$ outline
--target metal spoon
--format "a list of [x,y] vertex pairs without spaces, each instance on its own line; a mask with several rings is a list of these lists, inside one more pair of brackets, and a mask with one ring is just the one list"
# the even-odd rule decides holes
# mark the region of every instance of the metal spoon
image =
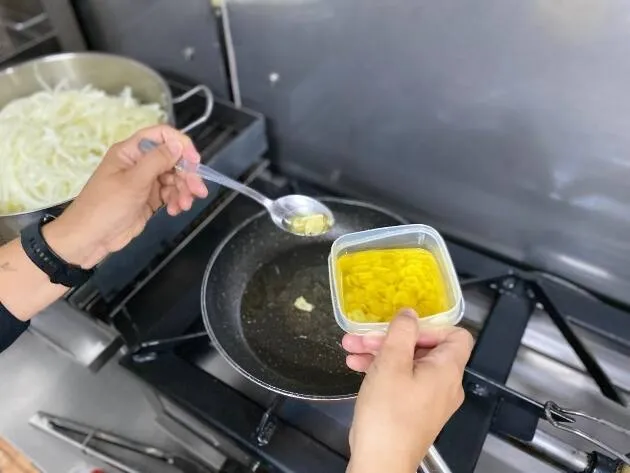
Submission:
[[[266,208],[274,224],[283,230],[299,236],[316,236],[328,232],[334,224],[334,217],[330,209],[318,200],[302,195],[287,195],[274,200],[270,199],[256,190],[226,176],[203,164],[195,164],[180,159],[174,167],[180,171],[194,173],[207,180],[232,189],[249,197],[256,201]],[[147,153],[159,145],[149,139],[142,139],[139,144],[140,150]]]

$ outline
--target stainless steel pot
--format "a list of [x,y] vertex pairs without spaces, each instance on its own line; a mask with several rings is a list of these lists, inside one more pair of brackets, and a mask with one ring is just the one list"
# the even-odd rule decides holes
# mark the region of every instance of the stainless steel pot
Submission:
[[[170,124],[175,124],[173,105],[184,101],[196,94],[202,94],[206,99],[206,109],[200,117],[184,127],[181,131],[186,133],[208,120],[212,111],[213,103],[213,96],[209,88],[203,85],[198,85],[181,96],[173,98],[166,82],[156,71],[137,61],[124,57],[109,54],[87,52],[89,53],[65,53],[42,57],[4,70],[0,72],[0,109],[14,99],[27,96],[42,90],[42,81],[50,86],[54,86],[64,79],[70,87],[79,88],[89,84],[110,94],[118,94],[126,87],[130,87],[136,99],[144,103],[159,103],[165,111]],[[17,236],[22,228],[46,214],[58,215],[70,201],[53,203],[44,208],[26,212],[7,214],[0,214],[0,244]]]

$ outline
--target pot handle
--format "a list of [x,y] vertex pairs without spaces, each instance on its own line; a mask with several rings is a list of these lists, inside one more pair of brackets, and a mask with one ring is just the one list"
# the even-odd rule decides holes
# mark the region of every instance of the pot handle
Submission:
[[201,84],[192,88],[183,94],[177,97],[174,97],[172,103],[175,104],[182,103],[198,93],[202,93],[205,97],[206,101],[206,106],[203,114],[199,117],[181,129],[180,131],[185,134],[207,121],[212,112],[214,101],[213,95],[210,89],[206,86]]

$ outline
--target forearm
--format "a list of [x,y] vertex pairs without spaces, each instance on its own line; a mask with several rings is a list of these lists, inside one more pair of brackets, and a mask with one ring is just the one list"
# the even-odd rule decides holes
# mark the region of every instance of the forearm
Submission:
[[[59,218],[43,226],[42,231],[45,242],[64,262],[90,270],[110,252],[122,249],[143,230],[148,220],[158,208],[165,205],[170,215],[176,215],[191,207],[193,198],[205,198],[208,192],[200,177],[190,173],[176,173],[174,167],[181,158],[197,164],[201,158],[190,138],[165,124],[138,131],[128,139],[112,146],[79,194]],[[21,248],[20,240],[16,240],[0,248],[0,301],[18,320],[28,320],[68,291],[66,287],[51,283],[48,276],[38,269]],[[163,144],[148,152],[144,152],[139,144],[143,139]]]
[[[19,239],[16,239],[0,247],[0,302],[17,318],[24,321],[28,320],[50,304],[62,296],[69,289],[64,286],[51,283],[48,276],[39,269],[29,258],[23,250]],[[82,242],[80,238],[64,225],[64,220],[61,218],[44,226],[42,231],[46,241],[51,248],[55,252],[67,262],[89,268],[97,262],[100,257],[96,257],[94,249],[88,246],[88,242]]]

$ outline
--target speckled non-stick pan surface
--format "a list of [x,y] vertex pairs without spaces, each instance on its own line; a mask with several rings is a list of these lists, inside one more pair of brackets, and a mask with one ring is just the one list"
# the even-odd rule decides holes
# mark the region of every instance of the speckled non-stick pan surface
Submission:
[[[291,235],[275,227],[265,211],[244,222],[219,246],[210,261],[205,276],[202,297],[202,307],[204,322],[214,345],[238,371],[253,381],[273,391],[290,396],[308,399],[341,399],[356,396],[362,378],[345,367],[345,354],[340,344],[343,333],[335,321],[331,305],[327,261],[332,242],[342,234],[404,223],[399,217],[380,208],[357,202],[335,199],[324,199],[334,213],[337,224],[329,234],[318,238],[302,238]],[[294,301],[301,296],[316,307],[311,313],[294,308]]]

